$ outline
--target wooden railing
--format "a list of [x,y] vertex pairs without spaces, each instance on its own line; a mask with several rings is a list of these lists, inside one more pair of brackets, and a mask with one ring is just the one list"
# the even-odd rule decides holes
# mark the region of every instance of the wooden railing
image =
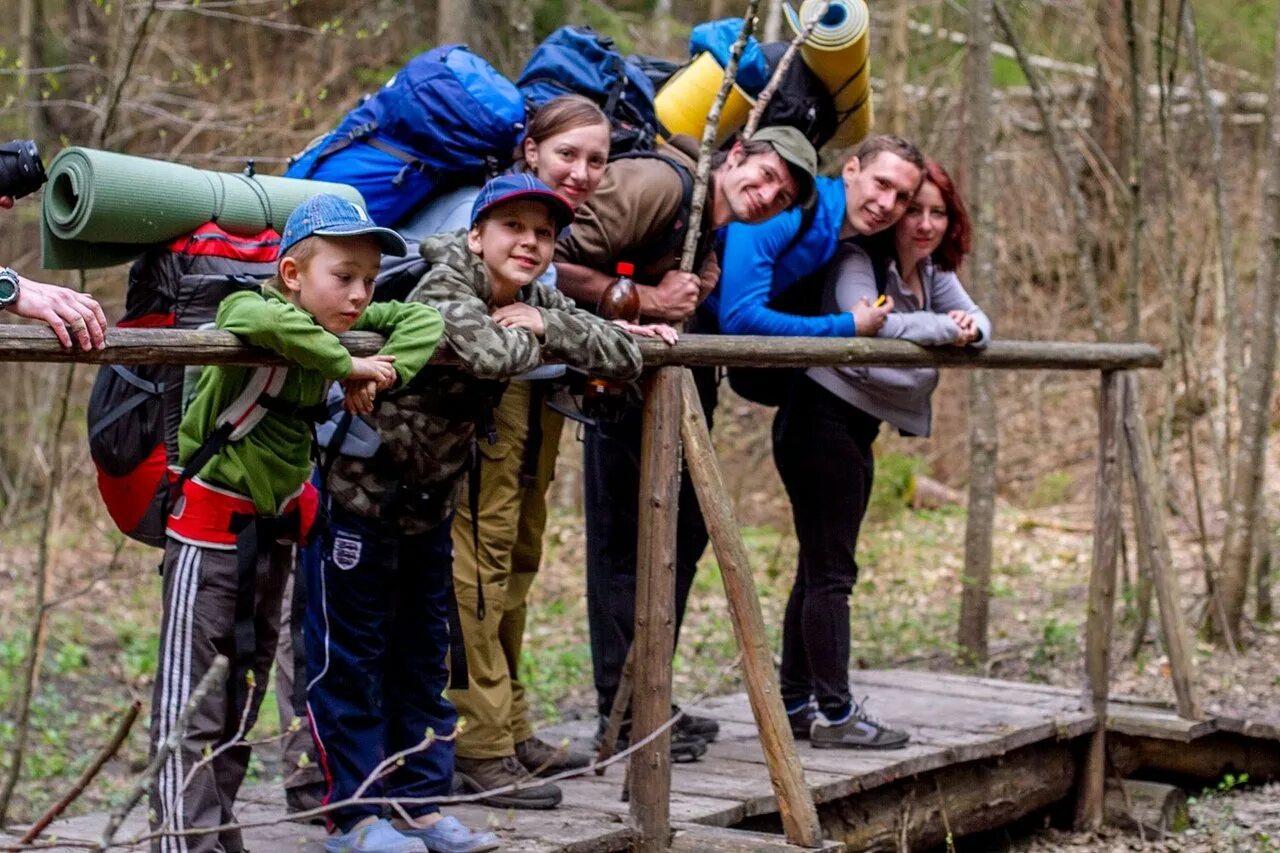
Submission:
[[[1156,474],[1132,371],[1161,366],[1161,354],[1151,345],[996,340],[981,352],[864,338],[836,339],[688,335],[670,347],[654,341],[640,341],[645,363],[634,661],[634,719],[632,737],[637,742],[661,728],[669,717],[674,626],[676,517],[682,447],[721,570],[733,626],[743,655],[743,673],[788,840],[808,848],[821,846],[821,829],[782,705],[776,673],[747,556],[688,366],[767,366],[784,367],[862,365],[1014,370],[1043,369],[1100,372],[1099,439],[1092,564],[1086,631],[1086,699],[1098,720],[1086,754],[1077,804],[1077,823],[1087,827],[1100,823],[1105,772],[1106,707],[1109,696],[1110,651],[1121,518],[1121,440],[1125,442],[1134,485],[1137,540],[1149,553],[1179,711],[1184,717],[1199,717],[1184,627],[1154,485]],[[86,353],[61,349],[49,329],[0,324],[0,361],[119,363],[244,364],[281,363],[279,356],[246,346],[228,332],[111,328],[106,349]],[[670,836],[670,777],[669,732],[664,731],[634,756],[631,766],[631,811],[639,836],[637,850],[665,850]],[[342,336],[353,355],[375,353],[383,339],[367,332]],[[433,356],[432,364],[457,363],[446,350]]]

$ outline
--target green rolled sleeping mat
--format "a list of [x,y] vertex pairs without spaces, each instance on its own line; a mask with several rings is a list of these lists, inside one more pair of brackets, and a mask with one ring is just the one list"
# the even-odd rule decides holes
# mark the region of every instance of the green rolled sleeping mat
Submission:
[[207,171],[184,165],[105,151],[74,147],[62,150],[49,166],[42,208],[42,265],[47,269],[84,269],[111,266],[128,262],[154,244],[168,242],[212,220],[229,232],[250,237],[270,227],[281,231],[291,212],[309,197],[322,192],[334,193],[364,206],[358,190],[343,184],[260,175]]

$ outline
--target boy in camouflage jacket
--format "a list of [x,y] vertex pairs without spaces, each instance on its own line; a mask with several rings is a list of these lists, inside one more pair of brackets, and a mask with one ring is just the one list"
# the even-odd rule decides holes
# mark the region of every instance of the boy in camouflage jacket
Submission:
[[[393,822],[408,843],[424,841],[429,849],[472,853],[497,846],[492,834],[471,832],[451,817],[440,818],[437,807],[410,801],[449,794],[453,775],[455,711],[446,698],[452,570],[451,518],[478,441],[489,441],[486,419],[509,380],[552,356],[596,374],[627,379],[638,375],[642,358],[628,330],[578,309],[570,299],[534,281],[551,261],[556,233],[572,220],[571,207],[532,175],[500,176],[485,186],[474,204],[471,230],[427,238],[419,248],[431,267],[408,298],[439,309],[445,320],[445,338],[461,366],[428,369],[405,388],[380,398],[371,420],[381,445],[368,459],[336,455],[323,484],[330,522],[319,544],[302,559],[308,594],[305,632],[309,675],[308,706],[331,784],[328,802],[346,801],[387,756],[418,746],[427,731],[441,739],[408,755],[393,773],[365,788],[365,796],[399,798],[413,820]],[[333,813],[346,850],[372,849],[363,837],[382,811],[381,805],[356,803]],[[454,682],[467,686],[455,655]]]

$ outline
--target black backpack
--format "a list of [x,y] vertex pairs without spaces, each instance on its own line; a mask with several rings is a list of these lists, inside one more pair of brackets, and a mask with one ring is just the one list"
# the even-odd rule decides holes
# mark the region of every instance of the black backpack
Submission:
[[[761,116],[760,127],[782,125],[792,126],[804,133],[816,149],[820,149],[834,136],[839,124],[839,117],[831,95],[820,79],[802,61],[793,61]],[[771,77],[787,48],[787,42],[772,42],[759,45],[766,59]]]

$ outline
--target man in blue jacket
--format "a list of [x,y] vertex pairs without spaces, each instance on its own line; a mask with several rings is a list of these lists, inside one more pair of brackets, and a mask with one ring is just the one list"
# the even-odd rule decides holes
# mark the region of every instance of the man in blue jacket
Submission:
[[726,230],[720,285],[706,303],[717,315],[722,334],[851,337],[858,331],[874,334],[891,308],[860,304],[850,313],[802,316],[769,308],[770,301],[829,263],[842,240],[871,236],[893,226],[901,218],[924,176],[924,158],[914,144],[898,136],[878,135],[865,139],[848,159],[839,178],[816,178],[816,200],[811,210],[793,208],[759,224],[733,223]]

